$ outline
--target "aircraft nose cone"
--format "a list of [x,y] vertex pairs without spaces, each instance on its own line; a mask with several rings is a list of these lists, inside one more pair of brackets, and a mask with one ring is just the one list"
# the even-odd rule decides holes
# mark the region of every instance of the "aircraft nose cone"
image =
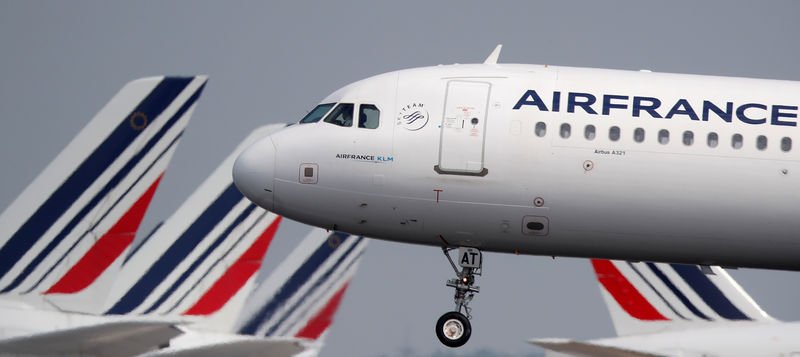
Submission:
[[267,137],[256,142],[241,152],[235,161],[232,172],[233,176],[233,181],[236,186],[243,195],[258,205],[268,210],[273,210],[274,206],[273,194],[273,190],[275,163],[275,147],[271,138]]

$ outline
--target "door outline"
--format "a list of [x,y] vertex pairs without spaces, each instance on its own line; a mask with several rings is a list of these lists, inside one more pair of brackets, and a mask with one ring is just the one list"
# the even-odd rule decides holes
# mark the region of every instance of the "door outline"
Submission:
[[[438,164],[434,166],[434,171],[440,174],[475,176],[486,176],[489,170],[484,166],[486,138],[487,121],[489,109],[489,102],[491,94],[492,83],[483,81],[461,80],[451,80],[447,82],[444,102],[440,133],[439,152]],[[448,105],[451,105],[450,101],[451,85],[459,83],[474,84],[485,85],[485,97],[483,101],[480,105],[483,105],[483,109],[478,118],[481,127],[480,150],[480,169],[476,170],[448,168],[442,166],[443,155],[449,148],[445,148],[445,134],[448,127]]]

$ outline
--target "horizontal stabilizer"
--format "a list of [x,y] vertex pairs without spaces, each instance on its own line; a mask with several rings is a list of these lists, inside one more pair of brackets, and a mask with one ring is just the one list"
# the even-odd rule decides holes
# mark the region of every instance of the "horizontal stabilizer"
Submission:
[[65,356],[88,355],[101,357],[108,356],[134,356],[168,344],[169,340],[181,333],[171,322],[159,321],[122,321],[68,329],[8,339],[0,341],[0,355],[30,355]]
[[660,355],[651,354],[623,349],[618,347],[606,346],[585,342],[574,341],[568,339],[552,338],[528,339],[529,343],[539,346],[548,350],[570,355],[577,357],[655,357]]

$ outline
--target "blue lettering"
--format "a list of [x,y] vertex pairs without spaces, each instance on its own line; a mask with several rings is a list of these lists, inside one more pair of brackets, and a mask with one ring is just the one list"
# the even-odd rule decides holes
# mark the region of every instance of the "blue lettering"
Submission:
[[560,97],[561,93],[559,91],[555,91],[553,94],[552,105],[552,111],[555,112],[559,112],[560,106]]
[[770,124],[774,125],[789,126],[795,126],[798,124],[794,121],[784,121],[780,120],[781,117],[790,118],[797,118],[797,113],[790,113],[780,112],[783,110],[789,110],[794,111],[798,110],[798,106],[794,106],[772,105],[771,118]]
[[[570,113],[574,113],[576,105],[580,107],[589,114],[596,114],[598,113],[590,106],[596,102],[596,98],[594,95],[586,93],[577,93],[569,92],[568,95],[568,100],[567,111]],[[575,100],[580,97],[586,99],[585,101],[579,102]]]
[[[660,108],[661,102],[659,99],[651,97],[641,97],[635,96],[633,99],[632,113],[633,117],[639,117],[641,110],[643,110],[650,114],[651,117],[656,118],[663,118],[655,109]],[[649,105],[643,105],[642,102],[645,101],[649,103]]]
[[604,95],[603,98],[602,115],[609,115],[611,108],[618,109],[625,109],[628,107],[627,104],[611,103],[611,99],[618,100],[628,100],[629,96],[615,95]]
[[736,111],[737,118],[741,121],[745,123],[754,125],[766,123],[766,118],[751,118],[747,116],[745,112],[747,109],[754,108],[761,109],[766,111],[767,107],[762,104],[753,103],[750,103],[739,106]]
[[665,117],[667,119],[671,119],[675,115],[688,115],[691,120],[699,120],[698,116],[689,103],[686,99],[679,99],[676,103],[668,113]]
[[[538,95],[535,90],[527,90],[523,96],[519,100],[513,108],[514,110],[518,110],[524,105],[530,105],[537,106],[540,111],[548,111],[548,110],[541,98]],[[529,97],[532,100],[528,100]]]
[[[753,125],[766,124],[768,120],[770,125],[798,127],[798,122],[800,106],[780,105],[773,105],[770,110],[768,105],[757,103],[746,103],[735,108],[736,119],[744,123]],[[602,115],[610,115],[612,110],[631,110],[631,117],[639,117],[645,114],[653,118],[662,118],[659,110],[662,105],[662,100],[656,97],[638,96],[633,96],[630,105],[631,96],[614,94],[602,94]],[[681,98],[676,101],[663,118],[671,119],[678,115],[683,115],[694,121],[709,121],[711,116],[715,116],[725,122],[731,123],[734,115],[734,103],[729,101],[723,107],[709,100],[702,100],[702,120],[690,102],[686,99]],[[597,115],[598,111],[593,107],[597,101],[597,96],[591,93],[575,92],[567,92],[566,107],[566,112],[575,113],[577,107],[581,108],[585,113]],[[513,110],[518,110],[525,106],[535,106],[541,111],[550,111],[546,104],[535,90],[529,88],[520,98],[514,106]],[[560,113],[562,92],[553,90],[551,100],[551,111]],[[393,161],[393,157],[379,157],[377,161]],[[765,111],[763,115],[757,115],[754,109]]]
[[725,111],[718,107],[713,103],[706,100],[703,104],[703,121],[708,121],[709,111],[713,111],[718,116],[726,122],[730,123],[732,121],[733,107],[733,102],[727,102]]

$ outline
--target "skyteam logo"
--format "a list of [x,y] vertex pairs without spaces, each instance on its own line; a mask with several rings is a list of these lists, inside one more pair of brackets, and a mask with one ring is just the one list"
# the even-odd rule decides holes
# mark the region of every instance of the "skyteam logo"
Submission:
[[424,104],[418,103],[414,103],[404,106],[399,113],[397,119],[397,125],[399,125],[410,131],[416,131],[422,129],[429,122],[429,116],[427,111],[424,107]]

